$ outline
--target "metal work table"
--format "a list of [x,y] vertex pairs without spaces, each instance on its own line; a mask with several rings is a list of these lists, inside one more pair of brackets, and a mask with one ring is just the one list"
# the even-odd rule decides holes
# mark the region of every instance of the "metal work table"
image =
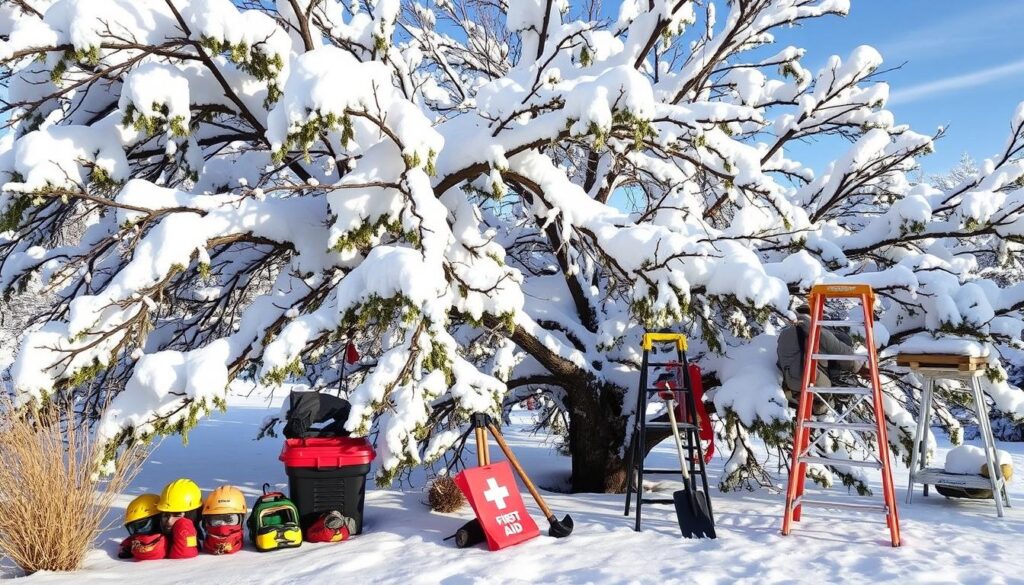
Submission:
[[[919,418],[911,455],[910,476],[907,494],[907,504],[911,503],[915,484],[923,484],[923,493],[927,498],[929,485],[938,485],[961,488],[991,489],[998,517],[1003,517],[1004,506],[1009,507],[1010,503],[1006,488],[1006,483],[997,460],[996,449],[986,400],[978,378],[984,375],[987,359],[969,356],[944,354],[899,354],[897,358],[897,364],[908,368],[924,380]],[[989,477],[948,473],[942,468],[926,468],[926,437],[933,410],[933,395],[936,381],[941,379],[963,381],[968,388],[960,390],[971,395],[975,405]]]

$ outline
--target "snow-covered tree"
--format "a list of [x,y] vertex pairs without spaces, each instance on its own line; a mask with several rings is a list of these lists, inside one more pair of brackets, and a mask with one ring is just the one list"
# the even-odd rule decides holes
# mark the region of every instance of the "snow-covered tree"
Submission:
[[[946,173],[930,176],[928,180],[930,184],[942,191],[949,192],[976,181],[983,174],[977,163],[969,154],[964,153],[956,165]],[[1024,271],[1019,263],[1004,262],[998,255],[988,254],[979,257],[978,272],[1004,286],[1016,284],[1024,280]],[[1024,435],[1024,421],[1016,410],[998,410],[990,416],[996,439],[1015,441],[1020,441]],[[954,415],[959,423],[967,425],[965,438],[973,438],[978,432],[973,406],[966,397],[953,395],[946,398],[954,398],[949,414]],[[1024,363],[1017,354],[1018,347],[1004,347],[999,350],[1007,357],[1006,370],[1010,384],[1018,386],[1024,381]],[[955,436],[962,436],[955,423],[951,428],[955,431]]]
[[931,175],[928,180],[929,183],[940,190],[947,191],[955,188],[965,181],[973,177],[977,176],[980,172],[976,162],[969,154],[963,153],[957,164],[946,173]]
[[[849,0],[625,0],[609,17],[595,3],[568,0],[14,0],[0,6],[4,112],[10,118],[0,144],[3,240],[0,242],[0,287],[55,295],[23,338],[11,377],[24,400],[71,392],[111,446],[168,432],[185,432],[209,409],[221,406],[230,379],[250,377],[269,387],[300,379],[328,387],[347,384],[353,406],[348,428],[377,435],[383,482],[396,471],[443,455],[459,438],[469,412],[496,411],[509,393],[542,392],[567,413],[573,489],[620,490],[644,328],[679,327],[694,338],[691,354],[705,366],[729,461],[723,487],[763,478],[764,464],[755,457],[754,440],[778,447],[789,442],[791,420],[775,366],[775,333],[792,300],[817,281],[867,282],[880,294],[876,335],[885,355],[949,332],[971,350],[998,349],[1008,361],[1018,363],[1024,285],[999,279],[999,270],[1019,268],[1024,216],[1024,107],[1016,111],[1007,145],[978,171],[947,190],[913,182],[908,176],[939,135],[922,135],[897,122],[885,107],[889,87],[878,80],[882,58],[864,45],[812,72],[795,46],[776,46],[774,30],[849,11]],[[914,421],[906,407],[918,384],[893,366],[886,366],[891,437],[902,454]],[[1024,417],[1024,394],[1007,384],[995,350],[987,389],[999,411]],[[810,147],[834,149],[834,162],[816,169],[799,162]],[[339,367],[348,343],[357,344],[364,360],[355,368]],[[820,470],[821,482],[837,473],[849,484],[859,477],[840,469]]]

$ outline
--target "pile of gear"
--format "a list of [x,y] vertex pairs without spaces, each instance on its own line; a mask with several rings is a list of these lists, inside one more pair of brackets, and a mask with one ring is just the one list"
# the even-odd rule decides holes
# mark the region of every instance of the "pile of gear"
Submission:
[[318,392],[293,392],[290,397],[284,432],[286,439],[280,458],[285,464],[291,497],[263,486],[263,494],[257,498],[250,513],[243,492],[235,486],[221,486],[212,491],[204,501],[199,486],[191,479],[177,479],[166,486],[160,495],[149,493],[138,496],[127,506],[124,525],[130,535],[121,543],[119,558],[141,560],[193,558],[201,552],[217,555],[232,554],[243,548],[246,527],[249,540],[258,552],[301,546],[302,542],[340,542],[361,532],[366,476],[375,453],[365,438],[349,438],[343,426],[351,407],[346,400]]
[[122,559],[148,560],[194,558],[202,552],[215,555],[233,554],[243,548],[245,527],[256,550],[266,551],[300,546],[304,539],[308,542],[336,542],[347,540],[355,529],[355,521],[335,510],[318,515],[308,526],[301,526],[298,508],[282,492],[271,492],[264,485],[264,494],[258,497],[248,518],[245,496],[239,488],[225,485],[214,489],[204,501],[200,488],[191,479],[178,479],[167,485],[160,495],[149,493],[138,496],[127,506],[124,524],[129,536],[122,541],[118,555]]

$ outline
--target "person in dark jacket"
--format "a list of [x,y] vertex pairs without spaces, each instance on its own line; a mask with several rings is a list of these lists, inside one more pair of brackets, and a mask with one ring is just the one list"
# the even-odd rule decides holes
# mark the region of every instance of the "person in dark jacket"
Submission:
[[[783,390],[790,406],[794,408],[798,406],[803,374],[806,345],[810,339],[810,315],[807,305],[797,308],[797,320],[784,328],[779,335],[777,351],[778,365],[783,375]],[[853,360],[837,360],[830,362],[818,362],[816,377],[811,384],[817,387],[830,387],[834,385],[835,380],[845,372],[852,374],[859,370],[861,363]],[[821,328],[820,353],[838,355],[850,355],[854,353],[849,337],[844,334],[838,335],[825,328]],[[817,395],[812,408],[813,415],[821,415],[827,413],[827,408]]]

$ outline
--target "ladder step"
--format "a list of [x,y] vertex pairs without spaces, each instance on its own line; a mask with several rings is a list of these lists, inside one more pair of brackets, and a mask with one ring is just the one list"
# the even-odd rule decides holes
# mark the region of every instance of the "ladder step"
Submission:
[[804,426],[811,429],[832,430],[848,430],[862,432],[877,432],[878,429],[876,425],[867,423],[842,423],[822,421],[805,421]]
[[796,500],[793,507],[795,508],[802,505],[812,507],[838,509],[845,509],[888,513],[888,507],[883,504],[873,504],[849,502],[843,502],[831,500],[820,500],[808,499],[801,497]]
[[817,322],[817,325],[821,327],[844,327],[851,328],[865,325],[864,322],[860,321],[829,320],[822,320]]
[[814,360],[842,361],[866,361],[869,357],[865,354],[822,354],[816,353],[811,355]]
[[670,498],[645,498],[641,500],[643,503],[660,504],[669,504],[674,503],[674,499]]
[[839,459],[835,459],[813,456],[801,456],[800,461],[804,463],[815,463],[825,465],[834,465],[838,466],[845,465],[860,467],[865,467],[875,469],[881,469],[882,465],[876,461],[853,460]]
[[[673,425],[669,422],[647,422],[644,426],[648,429],[671,429]],[[692,424],[679,422],[675,426],[681,430],[697,430],[697,426]]]
[[861,395],[866,396],[872,394],[872,389],[861,387],[822,387],[810,386],[807,391],[817,394],[830,394],[853,395]]
[[667,474],[681,475],[681,469],[656,468],[652,469],[646,468],[644,470],[644,475],[654,474],[669,475]]
[[647,367],[668,367],[681,368],[687,364],[682,364],[674,362],[649,362]]

